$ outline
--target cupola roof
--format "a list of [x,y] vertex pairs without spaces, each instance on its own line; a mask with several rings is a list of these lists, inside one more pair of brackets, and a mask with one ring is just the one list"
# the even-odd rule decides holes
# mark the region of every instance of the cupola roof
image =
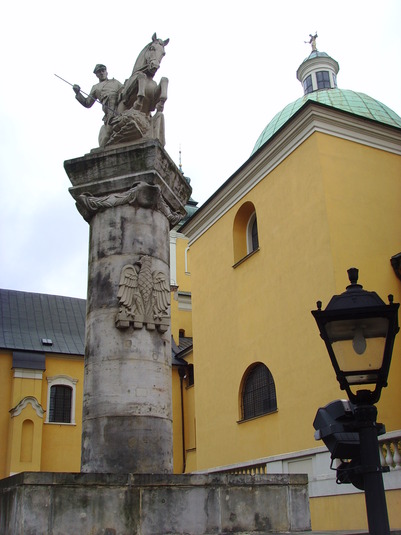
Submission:
[[401,128],[401,118],[391,109],[377,100],[363,93],[337,88],[337,74],[339,70],[339,64],[325,52],[321,52],[316,49],[316,42],[317,34],[314,35],[309,42],[312,46],[312,53],[302,62],[297,71],[297,79],[302,83],[304,90],[304,96],[289,104],[273,117],[264,129],[257,140],[253,149],[252,154],[256,151],[265,143],[301,108],[309,101],[312,101],[382,123]]

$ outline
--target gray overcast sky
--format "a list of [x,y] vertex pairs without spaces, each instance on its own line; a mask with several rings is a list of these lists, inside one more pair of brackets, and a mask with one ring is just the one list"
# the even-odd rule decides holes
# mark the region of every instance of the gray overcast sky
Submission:
[[167,150],[177,164],[181,145],[183,172],[191,178],[194,199],[201,204],[248,158],[259,135],[265,126],[283,106],[303,95],[302,88],[295,75],[297,68],[311,50],[306,42],[310,33],[318,32],[317,49],[327,52],[340,63],[338,86],[362,92],[382,101],[401,116],[401,0],[344,0],[314,2],[253,0],[175,1],[70,1],[22,0],[4,6],[1,40],[3,79],[0,90],[0,255],[0,288],[86,297],[88,226],[78,213],[68,190],[70,184],[63,168],[63,160],[82,156],[96,146],[102,115],[101,107],[96,105],[87,111],[75,100],[72,88],[55,77],[54,72],[88,92],[96,80],[92,72],[96,63],[107,64],[109,75],[123,82],[129,76],[138,54],[155,32],[163,39],[170,38],[165,57],[155,79],[169,77],[169,98],[165,107]]

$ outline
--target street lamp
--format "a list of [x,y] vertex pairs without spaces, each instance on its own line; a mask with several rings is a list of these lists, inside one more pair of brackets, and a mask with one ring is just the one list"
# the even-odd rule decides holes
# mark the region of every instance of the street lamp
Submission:
[[379,401],[382,388],[386,387],[395,337],[398,331],[398,303],[393,303],[393,296],[389,296],[389,302],[387,306],[376,293],[365,291],[358,282],[358,270],[352,267],[348,272],[350,284],[344,293],[332,297],[325,310],[321,310],[322,302],[317,302],[318,309],[312,312],[326,346],[341,389],[345,390],[352,404],[352,412],[354,416],[354,430],[359,433],[359,461],[361,466],[355,467],[355,462],[349,471],[362,475],[362,486],[365,490],[365,496],[370,535],[385,535],[390,534],[379,453],[378,432],[383,432],[383,427],[376,423],[377,410],[374,404]]

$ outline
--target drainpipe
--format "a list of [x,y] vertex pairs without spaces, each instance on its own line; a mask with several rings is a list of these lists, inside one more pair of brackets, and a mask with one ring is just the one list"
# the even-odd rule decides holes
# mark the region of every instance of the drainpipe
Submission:
[[181,405],[181,412],[182,434],[182,448],[183,462],[183,466],[182,473],[185,473],[186,467],[186,455],[185,438],[184,415],[184,411],[183,388],[183,380],[187,377],[186,372],[186,366],[179,366],[178,370],[180,379],[180,383]]

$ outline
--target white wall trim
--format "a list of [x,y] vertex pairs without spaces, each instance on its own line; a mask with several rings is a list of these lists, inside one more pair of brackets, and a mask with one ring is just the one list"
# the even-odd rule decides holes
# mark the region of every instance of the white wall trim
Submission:
[[31,396],[27,396],[21,400],[16,406],[9,411],[12,418],[17,416],[21,414],[24,409],[30,404],[35,411],[38,417],[43,418],[44,410],[35,397]]
[[[76,400],[76,384],[78,380],[66,375],[55,375],[57,376],[47,377],[48,384],[47,395],[47,405],[49,410],[50,400],[50,392],[52,386],[63,385],[68,386],[72,388],[71,413],[71,421],[67,424],[75,424],[76,422],[75,416]],[[63,422],[49,422],[49,415],[50,411],[47,410],[45,423],[58,424]]]
[[14,368],[14,378],[31,379],[38,380],[42,380],[43,376],[43,371],[41,370],[34,370],[22,368]]

